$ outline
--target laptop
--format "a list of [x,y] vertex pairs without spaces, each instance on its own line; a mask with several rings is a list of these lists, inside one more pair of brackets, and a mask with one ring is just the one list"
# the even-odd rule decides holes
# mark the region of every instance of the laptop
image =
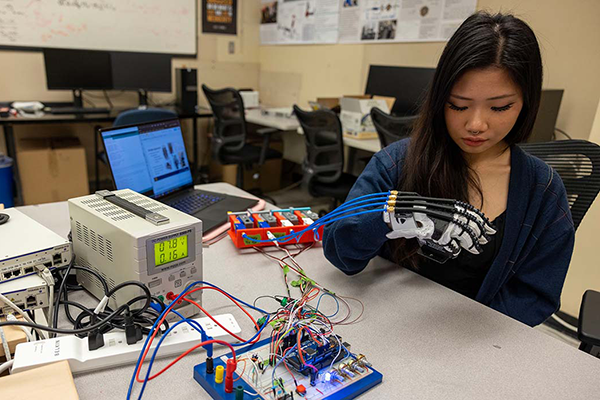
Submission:
[[185,148],[179,120],[172,119],[134,125],[114,127],[100,130],[114,184],[118,190],[128,188],[203,220],[203,234],[227,222],[227,211],[243,211],[256,205],[257,200],[194,189],[190,165]]

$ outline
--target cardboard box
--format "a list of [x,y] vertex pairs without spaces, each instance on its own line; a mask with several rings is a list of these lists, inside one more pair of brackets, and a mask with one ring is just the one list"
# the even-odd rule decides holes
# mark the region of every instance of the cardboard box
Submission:
[[33,399],[56,400],[79,400],[68,361],[61,361],[56,363],[50,364],[4,377],[0,379],[0,399]]
[[85,152],[78,139],[74,138],[55,138],[51,139],[24,139],[19,142],[17,157],[23,193],[24,204],[36,204],[52,202],[65,201],[71,198],[89,194],[89,186]]
[[[27,338],[24,332],[17,326],[5,326],[4,329],[5,336],[11,355],[14,354],[17,344],[23,343],[27,341]],[[4,347],[2,344],[2,340],[0,337],[0,359],[4,358],[6,357]],[[7,320],[4,318],[0,318],[0,322],[4,322]],[[17,316],[17,319],[22,320],[22,316]],[[2,208],[0,206],[0,211]]]
[[[264,165],[259,168],[256,164],[249,170],[244,169],[244,190],[260,189],[263,193],[267,193],[273,191],[281,189],[282,159],[274,159],[270,160],[266,160]],[[222,176],[222,181],[236,186],[237,171],[237,165],[223,165],[221,170]],[[254,173],[259,173],[259,177],[257,180],[253,179]]]
[[316,99],[316,103],[320,106],[324,108],[327,108],[332,110],[339,106],[340,102],[340,98],[338,97],[335,97],[331,98],[318,98]]
[[340,118],[344,135],[350,137],[357,139],[370,139],[377,138],[377,133],[370,118],[370,112],[373,107],[377,107],[388,114],[396,99],[380,96],[360,95],[354,96],[345,96],[340,99],[341,111]]
[[[259,169],[258,165],[253,165],[250,170],[244,169],[244,175],[243,179],[244,185],[243,190],[261,189],[263,193],[265,193],[281,189],[282,159],[271,159],[266,161]],[[229,183],[235,186],[237,177],[237,165],[222,165],[212,159],[210,166],[210,181],[220,181]],[[283,142],[273,140],[270,144],[270,148],[283,152]],[[259,173],[259,179],[256,180],[252,178],[255,173]],[[252,143],[256,146],[260,147],[262,143]]]

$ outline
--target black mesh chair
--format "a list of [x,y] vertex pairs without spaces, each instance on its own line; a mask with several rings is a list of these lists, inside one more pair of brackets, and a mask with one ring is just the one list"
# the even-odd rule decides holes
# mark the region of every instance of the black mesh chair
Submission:
[[333,111],[326,109],[310,112],[304,111],[294,104],[294,112],[304,132],[306,147],[306,157],[303,163],[303,180],[306,185],[311,196],[332,198],[332,209],[345,200],[357,178],[343,172],[344,164],[344,153],[341,123],[338,117]]
[[[577,229],[600,190],[600,146],[584,140],[565,140],[540,143],[522,144],[521,148],[531,154],[543,160],[557,171],[564,183],[566,189],[575,229]],[[578,337],[581,342],[580,349],[592,354],[594,346],[600,346],[600,293],[589,289],[584,295],[582,300],[578,324]]]
[[375,106],[370,112],[371,118],[377,132],[382,148],[386,147],[394,142],[409,136],[414,122],[418,117],[414,116],[398,117],[387,114]]
[[255,131],[264,138],[261,148],[247,143],[247,127],[245,117],[243,101],[238,91],[232,88],[213,90],[202,84],[203,91],[212,109],[215,123],[211,144],[213,159],[224,165],[238,164],[236,186],[243,188],[243,173],[244,167],[250,169],[253,164],[263,165],[266,160],[279,158],[283,157],[281,153],[269,147],[271,136],[277,129],[270,128],[260,129]]
[[600,146],[585,140],[564,140],[548,142],[523,144],[519,146],[527,152],[541,159],[557,171],[563,181],[566,189],[575,228],[576,230],[600,190]]

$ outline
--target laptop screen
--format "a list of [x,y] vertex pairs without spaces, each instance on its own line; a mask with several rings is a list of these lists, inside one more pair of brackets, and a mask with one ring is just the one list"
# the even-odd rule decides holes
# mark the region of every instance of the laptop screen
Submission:
[[101,132],[108,160],[113,176],[116,188],[121,189],[128,188],[153,198],[164,196],[186,186],[192,185],[192,176],[184,144],[180,125],[178,120],[170,120],[120,128],[114,128]]

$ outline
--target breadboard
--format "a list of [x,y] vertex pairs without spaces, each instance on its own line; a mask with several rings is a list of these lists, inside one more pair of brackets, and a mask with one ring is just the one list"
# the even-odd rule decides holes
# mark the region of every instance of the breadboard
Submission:
[[[268,359],[270,339],[266,339],[254,345],[246,347],[236,352],[238,360],[238,366],[234,375],[234,379],[238,378],[241,373],[241,378],[234,382],[234,393],[226,393],[224,383],[215,383],[215,374],[206,374],[206,367],[205,362],[194,367],[194,378],[208,393],[213,399],[224,400],[235,400],[235,387],[242,386],[247,392],[259,394],[249,397],[270,400],[284,398],[284,392],[280,387],[273,397],[272,382],[272,367],[266,367],[266,372],[259,374],[258,385],[253,377],[254,369],[252,363],[247,360],[245,370],[243,359],[248,358],[253,355],[258,355],[259,359]],[[289,373],[283,365],[279,365],[275,374],[276,379],[283,378],[285,393],[294,392],[294,398],[303,398],[309,400],[319,400],[323,399],[332,400],[352,399],[363,393],[382,382],[383,375],[372,368],[368,368],[365,372],[360,374],[356,373],[354,377],[346,379],[341,383],[333,380],[326,382],[324,377],[326,371],[322,370],[315,386],[311,386],[310,379],[292,370],[297,383],[305,387],[306,391],[304,397],[300,397],[295,391],[296,386]],[[218,365],[225,367],[227,359],[231,357],[231,353],[214,360],[215,370]],[[334,369],[347,360],[343,360],[333,364]]]

